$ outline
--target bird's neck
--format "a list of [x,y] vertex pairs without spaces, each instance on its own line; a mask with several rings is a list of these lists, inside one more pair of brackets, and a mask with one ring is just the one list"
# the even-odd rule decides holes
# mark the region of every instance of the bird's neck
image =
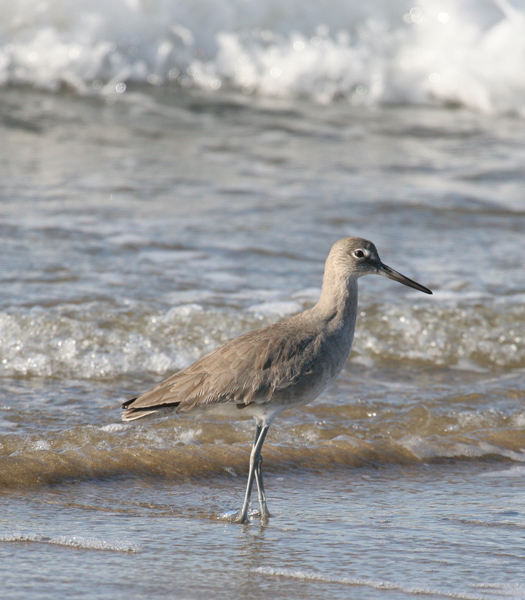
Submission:
[[345,278],[335,278],[330,272],[325,272],[321,295],[315,309],[323,319],[329,321],[335,326],[339,328],[349,329],[353,332],[356,318],[358,294],[357,277]]

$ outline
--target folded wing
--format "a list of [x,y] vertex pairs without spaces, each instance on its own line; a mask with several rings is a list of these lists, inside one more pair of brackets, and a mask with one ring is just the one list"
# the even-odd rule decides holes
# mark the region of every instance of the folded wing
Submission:
[[126,411],[123,415],[123,420],[132,420],[162,409],[173,409],[179,412],[186,412],[197,407],[214,403],[229,402],[244,405],[268,402],[276,392],[291,386],[311,370],[320,341],[316,334],[283,327],[279,323],[268,327],[250,332],[228,343],[200,359],[184,370],[170,377],[139,397],[122,404]]

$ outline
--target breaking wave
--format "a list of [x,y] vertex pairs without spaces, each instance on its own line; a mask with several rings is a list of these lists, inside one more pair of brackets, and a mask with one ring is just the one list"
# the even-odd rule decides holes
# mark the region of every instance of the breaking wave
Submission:
[[[335,406],[320,403],[303,409],[300,423],[289,423],[286,419],[276,420],[264,448],[265,471],[277,473],[300,469],[316,472],[341,468],[386,465],[406,465],[447,460],[480,460],[524,462],[523,433],[525,414],[521,408],[506,409],[493,407],[491,398],[449,398],[445,404],[439,399],[433,402],[388,406],[380,402],[375,404],[355,402]],[[212,421],[195,427],[195,420],[167,418],[136,425],[114,424],[103,426],[84,425],[62,430],[22,435],[15,433],[2,435],[0,439],[0,489],[36,487],[61,483],[128,476],[165,478],[183,481],[212,477],[246,477],[252,432],[251,420],[240,424]]]
[[[244,332],[276,320],[279,316],[299,310],[302,305],[295,303],[276,303],[276,313],[268,310],[249,310],[240,316],[227,309],[211,308],[197,304],[183,305],[158,314],[151,314],[146,306],[138,307],[134,311],[109,309],[98,303],[85,307],[65,305],[48,308],[14,309],[0,313],[0,376],[21,376],[62,377],[80,379],[106,379],[131,374],[165,374],[183,368],[201,356]],[[520,303],[508,301],[488,302],[481,300],[470,304],[443,303],[430,306],[419,305],[373,304],[364,306],[359,317],[352,359],[369,365],[387,362],[419,363],[477,370],[525,368],[525,346],[522,333],[525,329],[525,307]]]
[[109,96],[125,93],[130,84],[196,86],[211,93],[227,86],[249,94],[284,97],[306,97],[322,103],[344,98],[355,104],[391,103],[461,105],[491,113],[525,113],[525,12],[521,2],[501,0],[467,3],[454,0],[432,3],[423,0],[357,3],[335,1],[262,0],[255,3],[232,0],[154,1],[115,0],[109,3],[98,0],[48,0],[0,0],[0,84],[27,84],[51,90],[67,87],[81,94],[94,93]]

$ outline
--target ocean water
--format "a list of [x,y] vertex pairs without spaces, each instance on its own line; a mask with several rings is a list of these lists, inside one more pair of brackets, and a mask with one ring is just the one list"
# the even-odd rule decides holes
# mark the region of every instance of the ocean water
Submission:
[[262,0],[258,2],[239,0],[116,0],[109,3],[96,0],[0,0],[0,84],[29,84],[46,90],[69,89],[77,93],[110,96],[124,92],[131,82],[160,87],[173,83],[184,88],[196,86],[210,93],[231,86],[245,93],[274,97],[305,97],[324,104],[343,98],[354,105],[367,106],[382,103],[435,103],[440,105],[465,106],[493,114],[524,112],[525,83],[522,74],[525,68],[525,2],[521,0],[371,0],[365,3],[346,0]]
[[[525,120],[524,54],[525,4],[517,2],[369,2],[285,2],[49,1],[0,1],[0,405],[0,542],[2,597],[11,599],[78,598],[408,598],[525,598],[523,570],[525,513],[525,274]],[[361,278],[358,323],[351,358],[337,382],[310,406],[283,414],[273,424],[264,447],[265,481],[272,518],[266,527],[259,524],[256,502],[248,526],[233,525],[229,518],[242,504],[253,422],[176,418],[122,424],[119,405],[235,336],[310,307],[318,299],[324,261],[333,242],[349,234],[374,240],[384,262],[435,291],[431,297],[379,277]]]

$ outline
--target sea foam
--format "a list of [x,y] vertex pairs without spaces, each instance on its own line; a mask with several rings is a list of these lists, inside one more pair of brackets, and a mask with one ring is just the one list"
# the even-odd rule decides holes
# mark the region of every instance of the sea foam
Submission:
[[87,550],[100,550],[120,552],[141,552],[141,547],[134,542],[123,540],[106,540],[101,538],[72,535],[68,535],[48,536],[36,533],[14,531],[0,534],[0,543],[5,542],[25,542],[47,544],[66,546]]
[[377,590],[388,590],[399,591],[407,595],[422,596],[438,596],[446,598],[453,598],[465,600],[482,600],[482,597],[478,595],[458,593],[447,593],[447,591],[421,587],[412,587],[385,580],[376,580],[358,577],[352,577],[338,576],[320,573],[308,570],[296,570],[284,568],[263,567],[253,568],[253,572],[260,575],[319,582],[367,588]]
[[[152,315],[148,305],[136,305],[132,319],[126,310],[116,311],[108,323],[104,318],[106,307],[102,304],[94,304],[89,308],[68,305],[31,310],[23,308],[0,312],[0,376],[72,377],[82,379],[103,379],[130,374],[150,373],[164,375],[185,367],[200,357],[239,335],[300,311],[305,306],[297,300],[288,301],[283,298],[260,302],[249,307],[240,315],[230,310],[196,304],[180,305]],[[482,303],[475,300],[458,303],[447,301],[429,307],[415,302],[412,306],[367,302],[364,298],[353,349],[353,360],[367,365],[386,361],[447,366],[459,369],[491,371],[495,368],[525,368],[525,352],[521,332],[525,318],[525,309],[518,302]]]
[[65,86],[82,94],[93,93],[111,96],[125,93],[131,82],[156,86],[175,82],[182,87],[197,86],[212,92],[229,85],[246,93],[285,97],[304,97],[326,103],[342,98],[356,104],[395,103],[430,103],[461,105],[485,112],[525,114],[525,6],[516,0],[513,5],[504,0],[467,3],[451,0],[434,3],[425,0],[357,3],[333,1],[262,0],[257,2],[211,0],[146,2],[82,0],[72,3],[62,0],[44,3],[39,0],[3,0],[0,5],[0,84],[28,84],[53,91]]

